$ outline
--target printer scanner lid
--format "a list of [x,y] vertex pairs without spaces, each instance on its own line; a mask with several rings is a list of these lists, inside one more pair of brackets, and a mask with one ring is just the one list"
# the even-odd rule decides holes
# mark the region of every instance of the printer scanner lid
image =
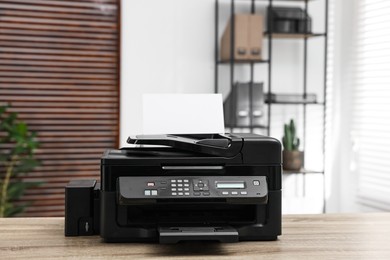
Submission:
[[243,145],[243,140],[241,137],[230,134],[194,134],[180,135],[167,134],[163,135],[141,135],[129,136],[126,142],[130,144],[153,145],[162,145],[186,151],[211,155],[222,157],[233,157],[241,152]]

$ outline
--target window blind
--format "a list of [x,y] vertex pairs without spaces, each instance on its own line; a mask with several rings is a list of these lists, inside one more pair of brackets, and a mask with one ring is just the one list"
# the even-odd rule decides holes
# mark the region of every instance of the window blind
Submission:
[[[42,164],[24,177],[26,181],[40,181],[44,183],[41,187],[28,190],[19,203],[31,203],[23,216],[64,216],[64,187],[70,179],[98,178],[100,173],[100,157],[105,149],[117,147],[119,118],[118,45],[118,10],[119,0],[1,0],[0,5],[0,105],[11,104],[11,111],[18,112],[19,118],[27,123],[30,129],[36,131],[40,146],[36,156]],[[7,144],[0,144],[0,149],[7,149]]]
[[355,66],[352,70],[354,74],[354,92],[350,94],[353,99],[352,126],[352,137],[354,144],[354,161],[358,175],[358,202],[371,207],[390,210],[390,25],[390,1],[381,0],[361,0],[358,4]]

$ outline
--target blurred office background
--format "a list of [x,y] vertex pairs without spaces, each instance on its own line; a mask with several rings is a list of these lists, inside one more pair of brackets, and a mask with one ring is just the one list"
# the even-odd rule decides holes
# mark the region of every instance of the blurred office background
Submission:
[[[280,140],[284,133],[284,124],[294,119],[305,155],[303,168],[295,171],[285,171],[283,178],[283,213],[302,213],[386,211],[390,209],[389,137],[390,123],[388,98],[390,94],[388,69],[390,65],[388,16],[390,5],[389,1],[347,0],[343,1],[329,0],[293,1],[261,0],[151,0],[146,2],[138,0],[5,0],[0,2],[0,105],[12,104],[8,111],[17,113],[37,135],[40,145],[35,155],[41,164],[20,178],[27,182],[43,182],[40,186],[29,189],[16,203],[29,203],[23,216],[62,216],[64,212],[64,187],[70,179],[99,178],[100,157],[104,149],[125,146],[128,134],[142,133],[142,95],[149,93],[221,93],[226,101],[237,83],[262,84],[261,124],[254,126],[231,125],[225,131],[251,132],[270,135]],[[220,54],[221,40],[231,17],[233,4],[235,14],[253,14],[262,16],[263,28],[260,59],[231,59],[223,60]],[[273,8],[282,7],[302,11],[310,17],[310,28],[300,32],[281,26],[270,33],[268,16],[271,3]],[[272,94],[297,95],[300,100],[292,102],[266,101],[270,87]],[[3,152],[10,148],[9,144],[0,143]],[[310,95],[314,95],[315,101],[303,100]],[[0,166],[0,176],[4,176],[4,166]]]

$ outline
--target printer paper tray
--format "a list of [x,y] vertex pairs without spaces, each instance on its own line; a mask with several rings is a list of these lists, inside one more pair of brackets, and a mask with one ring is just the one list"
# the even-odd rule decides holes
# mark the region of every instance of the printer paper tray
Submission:
[[159,233],[159,237],[160,243],[170,244],[174,243],[178,243],[180,241],[203,241],[208,240],[208,241],[231,242],[238,242],[238,233],[236,229],[230,226],[206,227],[161,227],[158,229]]

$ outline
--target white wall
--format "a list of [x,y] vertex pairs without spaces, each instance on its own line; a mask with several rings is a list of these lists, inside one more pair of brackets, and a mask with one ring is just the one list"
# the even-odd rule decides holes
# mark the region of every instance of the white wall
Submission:
[[142,94],[147,93],[208,93],[213,92],[214,67],[213,62],[214,31],[213,22],[214,16],[213,1],[200,0],[150,0],[146,1],[136,0],[122,0],[121,13],[121,101],[120,135],[121,145],[124,145],[128,135],[142,133]]

